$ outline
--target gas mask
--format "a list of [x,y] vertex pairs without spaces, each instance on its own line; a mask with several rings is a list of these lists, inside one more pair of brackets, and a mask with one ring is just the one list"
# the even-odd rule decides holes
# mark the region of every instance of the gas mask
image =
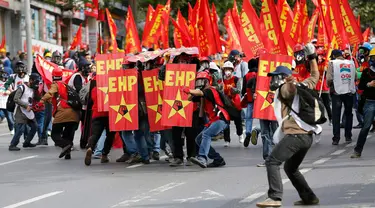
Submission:
[[91,71],[91,69],[90,65],[86,65],[82,67],[82,75],[85,77],[87,77]]
[[325,57],[322,55],[318,55],[318,64],[321,64],[325,62]]
[[303,64],[305,61],[305,55],[304,51],[299,51],[294,53],[295,60],[297,65]]
[[47,57],[46,60],[50,62],[51,62],[52,59],[49,57]]
[[206,86],[208,82],[208,80],[206,79],[197,79],[195,83],[195,89],[203,90]]
[[272,76],[271,78],[270,85],[270,89],[271,91],[275,91],[282,86],[285,82],[286,75],[280,74],[278,75]]
[[205,61],[201,63],[201,68],[205,69],[209,68],[209,62]]
[[33,81],[29,84],[30,86],[29,87],[35,90],[38,90],[40,85],[40,80],[31,80]]

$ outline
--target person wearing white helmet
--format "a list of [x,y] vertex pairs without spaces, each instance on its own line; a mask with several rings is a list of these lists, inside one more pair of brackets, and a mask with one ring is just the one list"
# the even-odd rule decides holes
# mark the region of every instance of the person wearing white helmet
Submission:
[[209,68],[205,70],[209,70],[209,72],[211,75],[213,79],[212,83],[212,87],[213,87],[217,90],[222,91],[223,89],[223,82],[222,73],[220,69],[216,64],[215,62],[210,62],[209,64]]
[[[230,61],[226,61],[223,66],[224,76],[223,82],[224,86],[224,94],[230,98],[236,108],[240,111],[242,110],[241,105],[241,97],[240,99],[241,85],[240,80],[238,77],[234,76],[234,66]],[[236,132],[239,137],[239,142],[242,143],[244,142],[243,131],[242,123],[241,119],[234,119],[234,121],[236,128]],[[224,132],[225,147],[228,147],[230,143],[231,139],[230,138],[230,128],[227,128]]]

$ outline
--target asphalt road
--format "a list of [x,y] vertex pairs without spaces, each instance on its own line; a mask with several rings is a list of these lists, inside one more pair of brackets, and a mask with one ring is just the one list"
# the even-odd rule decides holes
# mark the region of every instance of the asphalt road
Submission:
[[[115,150],[110,153],[111,163],[101,165],[99,160],[93,160],[91,167],[86,167],[83,162],[84,152],[80,150],[72,152],[72,160],[57,159],[60,150],[52,145],[52,140],[49,147],[39,147],[32,149],[23,149],[18,152],[11,152],[7,150],[11,137],[6,130],[6,126],[2,124],[0,128],[0,208],[13,208],[17,207],[34,208],[49,207],[47,208],[86,207],[94,208],[123,207],[144,208],[148,207],[165,208],[240,208],[255,207],[255,203],[266,198],[265,194],[268,186],[265,168],[255,167],[261,161],[262,149],[260,139],[258,145],[245,148],[238,144],[237,138],[233,135],[233,142],[229,148],[223,148],[223,140],[213,143],[214,147],[223,155],[227,163],[225,167],[213,169],[202,169],[197,166],[171,168],[164,160],[154,161],[148,165],[133,165],[117,164],[113,161],[121,155],[121,150]],[[375,207],[375,138],[369,138],[361,159],[349,159],[354,144],[331,146],[332,131],[331,127],[325,125],[320,143],[313,145],[300,169],[320,200],[320,207],[334,208],[359,207],[366,208]],[[293,202],[299,200],[298,195],[282,170],[284,181],[284,194],[283,207],[293,207]],[[359,130],[353,130],[354,140],[356,141]],[[77,133],[75,143],[79,142]]]

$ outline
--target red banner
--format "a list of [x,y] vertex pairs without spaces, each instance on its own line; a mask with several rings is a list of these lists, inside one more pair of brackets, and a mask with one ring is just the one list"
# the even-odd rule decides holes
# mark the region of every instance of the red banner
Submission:
[[339,4],[330,0],[330,17],[331,17],[333,33],[336,39],[338,46],[335,46],[334,49],[340,49],[344,50],[349,42],[349,41],[347,38],[345,30],[341,13]]
[[293,49],[296,44],[290,36],[291,31],[293,22],[294,15],[289,5],[286,0],[280,0],[278,1],[278,5],[279,19],[281,28],[285,42],[286,48],[287,46],[288,55],[293,56]]
[[193,104],[191,101],[188,101],[188,95],[181,90],[186,87],[193,89],[195,85],[196,67],[194,64],[167,64],[166,68],[166,72],[164,85],[163,100],[164,98],[163,104],[162,115],[164,115],[162,118],[162,126],[171,126],[190,127],[192,126]]
[[89,16],[94,18],[98,18],[98,8],[96,4],[94,3],[87,2],[86,4],[85,2],[85,10],[84,12],[85,16]]
[[81,45],[82,41],[82,24],[80,24],[80,25],[71,44],[70,47],[69,51],[70,50],[72,50],[76,49],[77,46]]
[[111,46],[113,47],[113,51],[111,52],[117,52],[117,48],[118,48],[116,39],[117,31],[117,27],[108,9],[106,8],[107,19],[109,27],[109,29],[111,40]]
[[108,94],[110,98],[109,101],[109,123],[111,131],[123,131],[138,130],[138,83],[137,81],[138,77],[138,73],[136,69],[128,69],[126,70],[116,70],[108,71]]
[[165,128],[165,127],[161,125],[162,111],[163,99],[162,100],[163,92],[163,83],[160,79],[159,81],[158,78],[159,69],[154,69],[152,70],[142,71],[142,75],[143,79],[145,95],[147,109],[148,119],[150,127],[150,132],[154,132],[162,130],[166,129]]
[[234,49],[241,51],[242,51],[242,48],[240,42],[239,36],[236,29],[235,24],[232,17],[232,13],[229,11],[228,11],[225,16],[224,20],[224,24],[226,28],[228,36],[228,42],[229,44],[227,49],[226,47],[226,51],[227,53]]
[[319,11],[320,10],[316,9],[313,14],[310,21],[306,26],[305,31],[307,33],[304,37],[304,41],[302,41],[306,44],[311,42],[314,38],[315,29],[318,17],[319,17]]
[[300,21],[301,22],[303,17],[302,16],[301,6],[299,2],[300,1],[296,1],[294,9],[294,17],[293,22],[290,33],[290,37],[293,39],[294,43],[298,43],[298,40],[301,34],[301,29],[302,25],[300,25]]
[[162,16],[163,21],[164,21],[161,28],[162,28],[161,33],[161,38],[163,45],[162,49],[168,49],[169,47],[169,23],[170,9],[171,11],[170,4],[170,0],[168,0],[165,6],[164,7],[164,12]]
[[285,66],[291,69],[293,57],[284,55],[265,54],[261,54],[259,61],[259,67],[257,77],[256,90],[257,96],[255,100],[254,105],[253,117],[259,119],[272,120],[276,120],[274,113],[273,105],[274,99],[274,91],[270,91],[269,87],[270,85],[270,77],[267,77],[267,74],[274,71],[277,66]]
[[112,54],[97,54],[95,59],[96,61],[97,75],[97,85],[98,105],[98,110],[99,112],[108,111],[108,104],[109,99],[108,90],[109,85],[108,80],[108,72],[111,71],[117,71],[122,70],[123,56],[125,56],[121,53],[116,53]]
[[152,48],[153,45],[156,44],[160,36],[161,32],[161,27],[162,21],[161,19],[163,15],[164,11],[164,6],[160,5],[158,5],[155,12],[153,13],[152,18],[152,19],[147,26],[143,32],[142,45],[149,48]]
[[361,30],[360,25],[359,25],[347,0],[341,0],[339,1],[340,5],[340,8],[342,16],[343,22],[344,27],[350,44],[353,45],[359,44],[363,42],[363,38],[361,35]]
[[138,52],[141,52],[141,47],[137,28],[134,19],[131,7],[129,5],[128,10],[128,14],[125,23],[125,27],[127,31],[126,35],[125,48],[125,53],[127,54],[132,53],[134,54]]

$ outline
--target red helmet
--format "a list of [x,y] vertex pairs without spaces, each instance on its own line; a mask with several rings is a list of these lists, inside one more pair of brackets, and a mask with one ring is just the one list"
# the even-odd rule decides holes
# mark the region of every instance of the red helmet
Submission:
[[205,61],[206,61],[210,62],[211,60],[210,61],[209,57],[203,57],[199,58],[200,62]]
[[318,56],[319,55],[325,55],[326,53],[324,49],[322,48],[318,48],[316,52]]
[[197,73],[196,80],[199,79],[204,79],[208,80],[210,85],[212,84],[212,77],[208,71],[206,70],[202,71],[201,71]]
[[294,53],[304,50],[304,47],[300,44],[296,44],[293,49],[293,51]]
[[62,69],[60,68],[55,68],[52,72],[52,78],[55,80],[62,79],[63,73]]
[[259,48],[261,49],[258,49],[255,55],[255,57],[259,57],[261,54],[265,54],[268,53],[267,49],[263,48]]

